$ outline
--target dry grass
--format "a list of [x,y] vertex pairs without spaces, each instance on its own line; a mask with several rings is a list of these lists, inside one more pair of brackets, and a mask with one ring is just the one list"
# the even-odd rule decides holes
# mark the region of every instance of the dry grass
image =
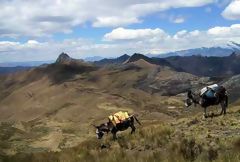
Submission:
[[[132,135],[128,134],[130,130],[118,134],[119,136],[117,141],[113,141],[111,135],[107,136],[102,142],[93,137],[86,138],[81,144],[71,148],[62,147],[69,139],[65,138],[59,144],[60,153],[51,151],[47,152],[40,149],[33,152],[33,150],[28,153],[24,152],[11,156],[1,156],[2,161],[21,162],[69,162],[86,161],[97,162],[116,161],[147,162],[158,161],[175,162],[194,161],[198,162],[217,161],[225,162],[238,161],[240,160],[239,152],[240,144],[238,136],[238,131],[240,128],[239,122],[240,117],[239,112],[240,112],[239,107],[232,106],[225,117],[221,116],[212,118],[202,119],[200,112],[194,116],[182,118],[182,117],[169,123],[166,121],[161,123],[157,121],[142,120],[143,126],[136,128],[138,128],[136,133]],[[0,129],[7,131],[2,137],[4,140],[0,144],[1,148],[5,149],[12,147],[8,141],[14,134],[13,129],[6,129],[12,127],[13,123],[3,123]],[[73,123],[69,123],[70,125],[65,124],[61,129],[63,134],[72,135],[81,133],[77,128]],[[47,125],[36,125],[31,129],[38,133],[36,134],[48,134],[49,130],[47,127],[50,123]],[[58,125],[60,123],[54,123]]]
[[207,146],[195,137],[186,136],[180,137],[175,136],[176,131],[170,124],[158,124],[156,125],[149,125],[139,129],[134,135],[131,135],[126,132],[119,134],[118,141],[113,141],[111,136],[108,136],[102,141],[92,138],[86,140],[76,147],[64,149],[60,152],[44,152],[25,154],[19,154],[9,157],[3,157],[2,159],[7,162],[23,162],[21,161],[28,162],[75,162],[79,161],[94,162],[113,162],[117,161],[146,162],[162,161],[171,162],[179,162],[190,161],[203,162],[210,161],[233,162],[240,160],[239,149],[239,139],[235,141],[235,147],[228,147],[232,144],[220,145],[222,147],[216,147],[212,145]]

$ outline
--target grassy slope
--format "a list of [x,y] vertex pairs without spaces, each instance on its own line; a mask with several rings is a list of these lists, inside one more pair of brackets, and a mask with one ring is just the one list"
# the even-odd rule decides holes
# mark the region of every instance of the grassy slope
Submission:
[[[239,152],[240,147],[239,130],[240,110],[240,106],[232,106],[227,115],[223,117],[218,117],[203,119],[201,117],[201,113],[191,117],[183,117],[170,122],[164,122],[144,120],[143,122],[143,126],[138,126],[137,132],[133,135],[128,134],[129,132],[120,133],[117,141],[112,141],[111,136],[107,136],[104,140],[101,141],[91,137],[86,140],[77,146],[76,147],[64,149],[60,152],[48,152],[25,154],[18,154],[14,156],[3,159],[10,162],[18,161],[42,161],[49,162],[58,161],[62,162],[65,161],[69,162],[82,161],[120,161],[118,160],[127,161],[207,161],[240,161],[240,156]],[[101,148],[100,145],[105,145],[106,148]]]
[[[58,151],[66,147],[71,147],[77,145],[90,136],[94,136],[91,124],[105,121],[107,116],[112,113],[121,110],[126,110],[130,112],[134,112],[146,116],[145,119],[152,119],[152,114],[157,117],[171,118],[162,113],[167,105],[160,107],[164,104],[161,96],[155,95],[151,95],[143,91],[133,88],[133,86],[140,77],[140,79],[147,74],[149,69],[138,70],[139,68],[125,69],[107,69],[95,70],[91,72],[76,74],[69,79],[59,83],[52,82],[51,77],[32,71],[26,73],[11,75],[2,80],[1,89],[9,95],[3,95],[0,101],[0,121],[6,125],[12,132],[3,131],[1,135],[7,134],[8,137],[3,139],[2,144],[3,146],[2,153],[11,155],[20,152],[44,151],[47,150]],[[59,71],[55,76],[61,79],[60,73]],[[29,76],[35,75],[29,83]]]
[[[132,66],[119,69],[109,68],[95,70],[88,72],[71,75],[67,80],[62,81],[65,74],[60,75],[62,71],[52,72],[59,82],[53,82],[52,76],[42,74],[39,76],[32,71],[16,76],[9,76],[1,81],[0,88],[5,94],[1,93],[0,106],[0,119],[2,122],[0,128],[0,136],[1,140],[0,145],[0,155],[14,155],[9,157],[1,157],[6,161],[100,161],[117,161],[124,157],[123,161],[157,161],[161,160],[172,161],[177,161],[193,160],[204,161],[214,159],[232,158],[231,160],[238,158],[235,154],[236,149],[233,146],[238,137],[239,119],[239,114],[238,107],[232,108],[232,112],[225,117],[218,117],[211,119],[203,120],[198,112],[202,109],[195,109],[188,111],[183,109],[182,97],[166,97],[155,94],[151,94],[135,88],[135,84],[150,74],[155,67],[144,65],[144,68],[137,68]],[[119,110],[125,110],[139,114],[143,126],[139,127],[135,135],[131,136],[126,132],[121,134],[118,141],[112,141],[110,136],[102,142],[108,147],[101,150],[99,141],[94,138],[94,130],[90,124],[106,121],[106,116]],[[174,72],[168,71],[161,71],[157,74],[156,79],[162,80],[178,76]]]

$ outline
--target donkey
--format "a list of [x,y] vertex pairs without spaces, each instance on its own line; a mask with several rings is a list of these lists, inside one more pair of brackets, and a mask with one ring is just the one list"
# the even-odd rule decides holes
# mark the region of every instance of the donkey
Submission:
[[222,86],[221,85],[215,93],[217,95],[214,97],[207,97],[207,96],[193,93],[190,89],[187,94],[187,98],[185,102],[185,106],[188,107],[192,105],[194,102],[194,105],[198,104],[202,107],[204,108],[204,117],[207,118],[207,107],[215,105],[219,105],[220,104],[222,109],[220,114],[221,116],[224,112],[224,116],[226,113],[226,109],[228,106],[228,97],[226,89]]
[[131,134],[135,132],[136,129],[134,125],[134,120],[136,120],[136,121],[140,126],[141,124],[135,115],[131,115],[129,118],[122,122],[115,125],[110,120],[106,123],[101,124],[98,126],[93,125],[96,129],[96,134],[98,139],[101,139],[104,135],[105,133],[109,134],[107,133],[111,132],[113,136],[114,141],[115,140],[117,139],[116,133],[119,131],[122,131],[127,130],[130,126],[131,130]]

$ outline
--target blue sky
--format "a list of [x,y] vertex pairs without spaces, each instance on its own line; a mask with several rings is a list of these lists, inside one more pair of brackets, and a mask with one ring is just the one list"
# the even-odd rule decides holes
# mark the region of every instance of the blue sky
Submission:
[[126,53],[131,54],[135,52],[146,54],[159,54],[174,51],[200,47],[223,46],[231,41],[240,42],[240,0],[143,0],[82,0],[55,0],[49,1],[45,0],[37,1],[17,0],[7,1],[1,1],[0,8],[0,62],[42,61],[47,60],[53,60],[63,51],[76,58],[82,58],[94,56],[111,57],[115,57]]

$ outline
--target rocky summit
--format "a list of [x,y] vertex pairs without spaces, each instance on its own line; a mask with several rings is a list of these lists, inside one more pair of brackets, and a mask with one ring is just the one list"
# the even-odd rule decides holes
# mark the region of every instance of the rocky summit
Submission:
[[70,63],[73,59],[67,54],[63,52],[64,53],[61,53],[58,57],[56,61],[56,63],[63,64]]

